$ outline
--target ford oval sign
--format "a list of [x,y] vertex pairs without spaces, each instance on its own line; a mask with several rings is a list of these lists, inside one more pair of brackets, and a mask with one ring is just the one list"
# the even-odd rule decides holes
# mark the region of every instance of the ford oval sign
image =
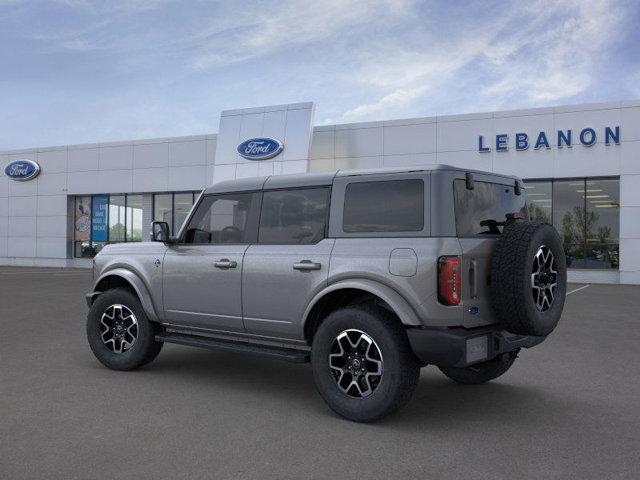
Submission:
[[255,138],[244,141],[237,148],[238,153],[244,158],[252,160],[265,160],[277,156],[283,149],[283,144],[278,140],[270,138]]
[[13,161],[6,165],[4,171],[7,176],[13,180],[20,181],[27,181],[37,177],[40,172],[40,168],[39,164],[31,160],[25,159]]

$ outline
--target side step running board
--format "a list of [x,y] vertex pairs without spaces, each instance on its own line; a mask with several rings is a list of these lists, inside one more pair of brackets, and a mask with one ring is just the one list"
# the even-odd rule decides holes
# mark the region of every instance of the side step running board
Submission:
[[310,355],[307,351],[278,347],[260,345],[244,342],[222,340],[199,336],[174,333],[163,333],[155,336],[156,341],[164,342],[197,347],[256,355],[297,363],[305,363],[310,361]]

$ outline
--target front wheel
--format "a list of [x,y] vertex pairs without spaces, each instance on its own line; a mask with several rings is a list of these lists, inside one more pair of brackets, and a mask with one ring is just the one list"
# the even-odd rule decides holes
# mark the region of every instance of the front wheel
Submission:
[[390,312],[377,307],[359,306],[339,309],[328,316],[320,326],[313,340],[311,358],[314,379],[319,392],[330,408],[343,417],[358,422],[374,421],[384,417],[401,407],[410,399],[417,385],[420,367],[411,350],[403,327]]
[[152,361],[159,353],[164,343],[156,342],[155,337],[161,331],[161,327],[148,319],[138,298],[131,291],[124,289],[111,289],[99,295],[92,305],[88,313],[86,329],[89,346],[96,357],[102,364],[111,369],[118,370],[132,370],[140,367]]

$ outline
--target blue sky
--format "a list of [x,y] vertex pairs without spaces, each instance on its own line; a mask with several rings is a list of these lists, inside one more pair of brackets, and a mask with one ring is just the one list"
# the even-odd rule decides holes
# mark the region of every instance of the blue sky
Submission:
[[217,131],[220,111],[225,109],[305,101],[316,101],[316,124],[364,121],[640,98],[640,4],[635,1],[536,1],[490,2],[387,0],[174,1],[168,0],[111,1],[65,0],[34,1],[0,0],[0,149],[209,133]]

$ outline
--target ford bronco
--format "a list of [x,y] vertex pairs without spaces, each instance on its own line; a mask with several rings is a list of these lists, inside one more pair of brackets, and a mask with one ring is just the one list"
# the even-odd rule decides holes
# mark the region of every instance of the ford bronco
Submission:
[[524,186],[518,178],[440,165],[410,169],[351,171],[242,179],[217,183],[203,191],[178,233],[171,237],[166,222],[151,223],[151,242],[107,245],[94,259],[94,287],[88,295],[87,338],[96,359],[113,370],[132,370],[153,361],[165,342],[258,355],[295,362],[310,362],[318,391],[332,410],[353,421],[372,421],[384,417],[407,402],[416,388],[421,366],[434,365],[452,380],[464,384],[479,384],[499,377],[511,367],[521,349],[538,345],[554,330],[562,313],[566,289],[566,262],[561,240],[552,225],[528,222]]

